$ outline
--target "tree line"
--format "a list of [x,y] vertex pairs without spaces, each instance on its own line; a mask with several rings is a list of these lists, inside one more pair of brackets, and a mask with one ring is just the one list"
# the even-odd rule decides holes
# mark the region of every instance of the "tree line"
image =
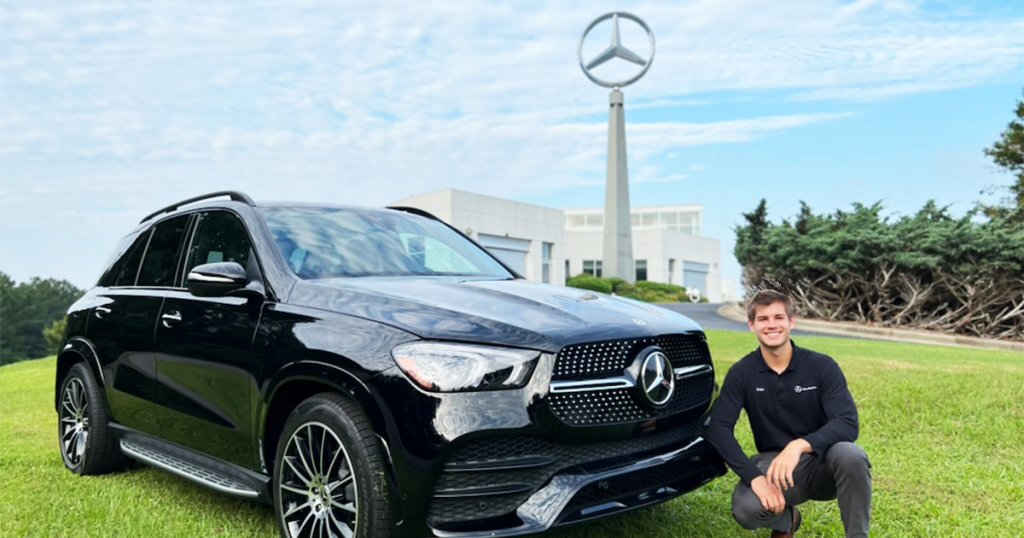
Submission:
[[810,317],[870,323],[882,326],[906,326],[974,336],[1024,340],[1024,101],[1017,103],[1016,116],[994,145],[984,151],[997,165],[1016,176],[1012,185],[983,191],[1005,191],[1006,195],[995,205],[978,203],[962,217],[957,218],[931,200],[914,215],[892,218],[884,216],[882,202],[867,205],[854,202],[852,210],[818,215],[803,201],[797,215],[776,225],[769,218],[765,199],[751,212],[742,214],[746,222],[737,227],[736,256],[743,268],[743,284],[751,291],[761,287],[783,288],[794,296],[799,314]]
[[0,365],[53,355],[63,335],[64,329],[64,316],[69,306],[85,293],[65,280],[33,278],[27,282],[16,283],[7,274],[0,272]]

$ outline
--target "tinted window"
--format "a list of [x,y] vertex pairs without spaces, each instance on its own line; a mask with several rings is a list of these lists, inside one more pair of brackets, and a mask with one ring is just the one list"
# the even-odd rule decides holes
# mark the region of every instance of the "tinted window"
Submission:
[[[121,276],[122,271],[131,256],[140,248],[145,249],[145,238],[149,235],[147,230],[144,234],[130,234],[122,238],[118,243],[110,257],[103,266],[103,271],[95,285],[106,288],[117,285],[118,280]],[[122,286],[130,286],[135,283],[135,274],[131,275],[132,282],[128,284],[122,284]],[[135,270],[138,271],[138,260],[136,257],[135,262]]]
[[343,277],[420,275],[425,276],[474,276],[508,278],[512,276],[486,252],[442,223],[425,217],[390,211],[334,208],[264,208],[262,212],[281,255],[295,274],[304,279]]
[[115,266],[117,269],[116,277],[113,283],[114,286],[134,286],[142,256],[145,252],[147,243],[149,239],[151,230],[147,230],[141,233],[122,257]]
[[158,223],[155,228],[147,249],[137,283],[138,286],[157,287],[170,287],[174,285],[178,256],[185,230],[189,219],[187,214]]
[[415,234],[401,233],[399,235],[407,255],[430,272],[467,274],[476,270],[475,266],[447,245],[430,237]]
[[185,274],[198,265],[221,262],[236,262],[246,269],[248,262],[250,247],[250,242],[244,226],[240,220],[232,214],[225,212],[209,212],[201,215],[188,257]]

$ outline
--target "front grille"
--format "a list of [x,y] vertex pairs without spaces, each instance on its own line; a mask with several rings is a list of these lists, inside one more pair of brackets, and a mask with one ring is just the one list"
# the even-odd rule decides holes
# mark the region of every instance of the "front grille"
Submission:
[[[675,428],[651,434],[614,441],[590,444],[566,445],[534,437],[494,437],[472,442],[458,450],[446,463],[446,470],[438,477],[428,509],[428,523],[436,528],[445,528],[453,523],[486,520],[510,514],[559,472],[577,465],[599,462],[621,456],[640,456],[664,452],[684,445],[702,433],[704,416]],[[538,466],[526,469],[482,471],[453,471],[452,467],[469,464],[500,464],[504,462],[524,461],[528,458],[543,458]],[[458,493],[480,488],[512,487],[526,485],[528,490],[509,494],[459,497]]]
[[710,372],[705,374],[677,381],[672,398],[664,408],[654,408],[644,402],[639,401],[636,388],[588,392],[553,394],[550,398],[551,409],[562,421],[574,426],[588,426],[640,421],[676,413],[709,403],[714,390],[714,377]]
[[[710,373],[677,381],[674,394],[665,407],[656,408],[639,398],[638,388],[633,388],[551,394],[549,401],[553,413],[564,422],[573,426],[594,426],[641,421],[673,414],[707,404],[714,393],[714,376]],[[652,345],[662,348],[673,368],[711,364],[710,354],[703,333],[690,333],[643,338],[582,344],[564,347],[557,356],[552,379],[556,381],[599,379],[623,376],[625,370],[635,363],[640,352]]]
[[567,346],[558,353],[552,377],[552,381],[591,379],[618,376],[636,360],[638,353],[648,346],[655,345],[661,347],[674,368],[693,365],[710,364],[710,355],[703,333],[691,333],[642,338],[597,342]]

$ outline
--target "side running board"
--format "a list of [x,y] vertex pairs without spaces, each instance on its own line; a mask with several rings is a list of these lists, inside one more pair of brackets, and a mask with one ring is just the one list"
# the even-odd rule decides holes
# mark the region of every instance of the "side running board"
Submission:
[[260,495],[255,489],[229,476],[207,468],[199,466],[174,455],[123,439],[120,441],[122,452],[126,455],[143,463],[169,472],[220,492],[241,497],[255,499]]

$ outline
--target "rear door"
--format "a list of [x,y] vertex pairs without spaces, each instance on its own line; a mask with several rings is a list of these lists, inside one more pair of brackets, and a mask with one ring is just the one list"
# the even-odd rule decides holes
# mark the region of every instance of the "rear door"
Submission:
[[157,396],[154,339],[154,328],[165,295],[176,277],[181,240],[187,227],[189,216],[183,215],[162,221],[139,235],[125,255],[110,282],[111,286],[101,289],[97,295],[102,302],[89,313],[87,335],[96,348],[106,382],[107,399],[113,419],[123,425],[151,434],[159,434],[159,427],[155,421],[154,403]]
[[[167,293],[156,329],[157,375],[161,393],[157,409],[163,438],[215,457],[248,467],[253,466],[251,399],[257,392],[254,381],[263,364],[251,347],[263,305],[262,301],[233,297],[195,297],[182,286]],[[218,262],[237,262],[245,268],[258,267],[249,236],[241,220],[235,214],[225,211],[200,212],[188,249],[181,281],[197,265]]]

